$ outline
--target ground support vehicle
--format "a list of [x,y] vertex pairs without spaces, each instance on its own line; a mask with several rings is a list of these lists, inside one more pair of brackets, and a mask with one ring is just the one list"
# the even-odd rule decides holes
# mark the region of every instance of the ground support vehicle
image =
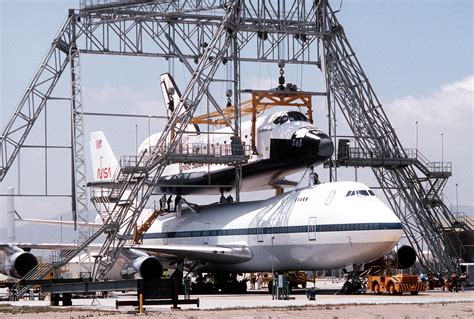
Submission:
[[[285,278],[288,283],[289,281],[289,288],[291,289],[298,288],[298,286],[301,286],[302,288],[306,288],[307,283],[308,279],[306,272],[302,271],[287,271],[289,272],[284,272]],[[267,286],[269,291],[272,292],[272,283],[273,277],[271,273],[264,273],[263,278],[263,284]]]
[[417,275],[412,275],[398,274],[393,276],[389,275],[374,275],[368,277],[367,286],[367,291],[372,292],[379,294],[385,291],[395,295],[400,295],[405,292],[409,292],[413,295],[417,295],[421,291],[426,291],[426,282],[420,281]]

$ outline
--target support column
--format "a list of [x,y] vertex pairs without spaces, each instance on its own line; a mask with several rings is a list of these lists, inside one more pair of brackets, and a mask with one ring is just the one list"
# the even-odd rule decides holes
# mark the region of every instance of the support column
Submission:
[[[233,65],[234,101],[234,141],[237,143],[242,143],[241,137],[240,122],[241,119],[240,114],[240,67],[238,45],[238,41],[237,36],[238,32],[234,32],[232,45],[233,47]],[[235,188],[236,202],[240,202],[240,192],[242,176],[242,170],[241,165],[239,162],[235,167]],[[237,145],[234,145],[235,148],[238,149]]]
[[7,191],[8,196],[6,198],[6,220],[7,236],[6,241],[7,243],[14,242],[16,241],[15,220],[15,216],[14,195],[14,188],[10,186]]
[[[80,53],[76,45],[76,29],[77,17],[72,9],[69,14],[72,16],[70,25],[71,31],[71,44],[69,50],[69,55],[71,66],[71,128],[72,164],[71,168],[72,182],[72,207],[73,219],[75,223],[75,229],[79,231],[79,236],[84,238],[89,236],[90,230],[88,226],[83,226],[88,224],[88,217],[86,183],[87,183],[86,176],[85,151],[84,142],[84,127],[82,98]],[[79,254],[80,273],[90,272],[90,257],[89,253]],[[82,226],[78,229],[77,222],[79,222]]]

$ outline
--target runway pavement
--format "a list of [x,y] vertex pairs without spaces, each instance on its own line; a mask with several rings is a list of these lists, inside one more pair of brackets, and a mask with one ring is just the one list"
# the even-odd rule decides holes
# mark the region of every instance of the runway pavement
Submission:
[[[303,291],[296,292],[291,297],[295,299],[287,300],[272,300],[271,294],[260,292],[241,294],[226,295],[222,294],[202,295],[192,296],[200,299],[200,310],[220,309],[251,308],[256,307],[260,308],[265,307],[296,307],[334,305],[381,304],[422,304],[443,303],[474,302],[474,290],[456,293],[452,292],[444,292],[439,290],[424,292],[416,296],[407,294],[400,296],[364,294],[358,295],[334,295],[331,291],[326,290],[316,296],[316,301],[308,301]],[[119,300],[130,299],[134,299],[134,295],[120,294],[116,298],[98,299],[73,299],[73,306],[91,309],[110,310],[115,309],[115,302],[118,297]],[[50,301],[32,301],[23,300],[16,302],[4,301],[0,303],[7,303],[18,306],[48,306]],[[167,305],[165,306],[146,306],[149,311],[171,308]],[[181,305],[181,309],[196,309],[196,305]],[[133,307],[124,307],[120,310],[131,310]]]

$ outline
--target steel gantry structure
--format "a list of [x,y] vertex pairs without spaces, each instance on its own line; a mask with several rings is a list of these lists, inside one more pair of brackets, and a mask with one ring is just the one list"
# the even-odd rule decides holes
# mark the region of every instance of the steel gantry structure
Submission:
[[[402,161],[407,155],[396,135],[345,34],[327,0],[314,1],[296,0],[257,1],[193,0],[184,1],[104,0],[82,0],[79,10],[70,10],[67,21],[55,38],[49,51],[0,137],[1,149],[0,178],[4,178],[67,65],[71,63],[71,99],[73,135],[73,194],[76,205],[77,219],[82,218],[82,206],[86,193],[82,186],[85,174],[79,54],[140,56],[173,59],[183,63],[191,76],[178,108],[185,107],[187,112],[180,116],[173,111],[162,138],[146,158],[136,159],[134,166],[140,163],[141,170],[121,169],[115,177],[125,183],[133,179],[133,188],[116,188],[114,196],[125,202],[104,213],[105,221],[113,221],[113,228],[107,230],[108,236],[96,266],[96,274],[103,275],[125,242],[120,238],[118,229],[130,230],[151,192],[149,184],[160,176],[164,164],[169,163],[177,141],[204,96],[233,130],[235,141],[240,141],[240,63],[254,62],[298,64],[322,71],[325,79],[329,118],[335,118],[336,108],[340,109],[366,157],[392,158],[392,164],[372,165],[373,171],[390,204],[402,221],[411,244],[417,248],[421,263],[432,270],[432,264],[422,252],[421,242],[425,242],[436,259],[439,268],[453,269],[457,245],[464,249],[458,238],[447,240],[447,234],[470,229],[465,225],[460,227],[449,210],[440,199],[439,193],[447,173],[443,166],[436,172],[417,163],[418,159],[410,163]],[[214,78],[218,68],[232,62],[232,79],[228,80],[233,89],[234,123],[227,120],[214,95],[213,85],[219,80]],[[81,236],[75,253],[100,234],[88,231]],[[239,184],[239,160],[233,160],[236,170],[236,189]],[[126,218],[125,210],[124,206],[134,213]],[[329,120],[331,133],[335,133],[333,124]],[[339,164],[335,157],[331,169]],[[424,176],[418,178],[416,167]]]

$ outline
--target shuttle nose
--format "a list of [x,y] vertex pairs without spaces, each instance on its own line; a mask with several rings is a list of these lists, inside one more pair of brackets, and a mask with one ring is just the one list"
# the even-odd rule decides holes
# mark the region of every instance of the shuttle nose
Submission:
[[306,133],[303,139],[303,148],[313,156],[317,156],[319,160],[320,159],[324,160],[328,158],[333,154],[334,148],[332,140],[325,134],[319,131],[311,130]]
[[332,140],[328,137],[324,138],[323,137],[320,141],[319,148],[319,155],[325,157],[329,157],[333,154],[334,148],[334,146]]

